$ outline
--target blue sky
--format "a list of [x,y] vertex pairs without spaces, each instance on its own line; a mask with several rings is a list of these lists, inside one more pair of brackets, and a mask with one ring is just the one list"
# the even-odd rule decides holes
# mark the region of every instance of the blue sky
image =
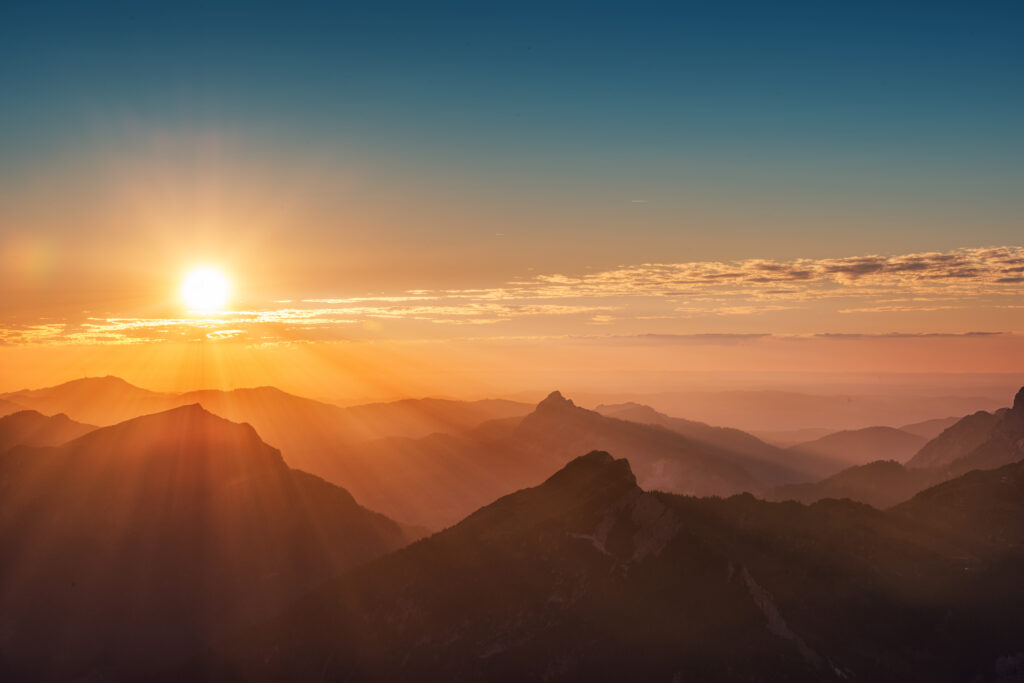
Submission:
[[513,279],[560,272],[575,276],[643,263],[682,263],[759,258],[790,260],[892,255],[1019,244],[1024,184],[1023,8],[1020,3],[740,3],[129,3],[7,3],[0,13],[0,226],[8,254],[45,254],[47,302],[69,302],[68,283],[95,282],[97,291],[157,287],[131,268],[141,260],[167,255],[157,266],[173,274],[192,257],[225,261],[244,276],[258,269],[266,297],[341,297],[424,288],[498,287]]

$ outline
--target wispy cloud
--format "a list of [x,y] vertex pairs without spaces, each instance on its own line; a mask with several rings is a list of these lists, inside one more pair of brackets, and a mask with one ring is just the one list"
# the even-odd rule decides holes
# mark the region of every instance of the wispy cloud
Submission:
[[865,255],[834,258],[782,260],[758,259],[637,264],[581,274],[541,273],[488,288],[458,289],[416,289],[379,296],[348,296],[277,300],[264,309],[237,311],[207,318],[85,317],[77,321],[27,320],[0,327],[0,344],[85,344],[132,343],[189,339],[242,339],[254,343],[349,338],[391,327],[382,333],[437,336],[439,330],[471,327],[494,330],[494,337],[522,334],[575,335],[597,324],[617,333],[658,332],[648,339],[677,339],[676,332],[691,332],[696,324],[714,332],[714,321],[758,320],[757,327],[773,329],[767,321],[802,315],[813,322],[832,315],[834,320],[859,320],[865,316],[924,313],[957,315],[965,309],[1015,310],[1024,305],[1024,247],[1007,246],[895,255]]

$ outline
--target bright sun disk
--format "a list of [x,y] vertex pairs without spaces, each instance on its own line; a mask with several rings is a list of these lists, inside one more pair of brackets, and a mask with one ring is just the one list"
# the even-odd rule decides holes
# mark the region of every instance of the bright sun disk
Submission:
[[194,268],[186,274],[181,287],[181,297],[189,311],[210,313],[223,309],[227,301],[230,290],[230,284],[228,278],[220,271],[215,268],[208,267]]

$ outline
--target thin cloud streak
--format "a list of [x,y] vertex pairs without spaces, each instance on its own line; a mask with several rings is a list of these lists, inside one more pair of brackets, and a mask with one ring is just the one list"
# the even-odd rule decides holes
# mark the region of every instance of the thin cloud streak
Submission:
[[[714,319],[757,319],[757,327],[779,333],[778,319],[818,320],[829,315],[853,319],[894,313],[943,315],[945,311],[982,310],[1015,310],[1024,303],[1024,247],[1008,246],[886,256],[872,255],[822,259],[711,261],[634,265],[580,275],[540,274],[492,288],[416,290],[387,295],[275,300],[288,306],[234,311],[207,317],[84,317],[79,321],[27,320],[0,328],[0,344],[106,344],[198,339],[244,339],[252,343],[368,338],[386,322],[395,338],[436,337],[467,326],[493,329],[493,337],[577,335],[598,324],[614,333],[672,333],[715,332]],[[1011,319],[1005,329],[1016,329]]]

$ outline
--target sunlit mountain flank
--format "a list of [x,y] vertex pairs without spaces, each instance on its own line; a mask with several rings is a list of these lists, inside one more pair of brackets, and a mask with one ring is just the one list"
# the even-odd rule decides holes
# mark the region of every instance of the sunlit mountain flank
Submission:
[[13,683],[522,681],[1015,683],[1024,680],[1024,116],[1024,5],[1010,3],[606,2],[431,3],[69,2],[5,4],[0,18],[0,336],[0,681]]

